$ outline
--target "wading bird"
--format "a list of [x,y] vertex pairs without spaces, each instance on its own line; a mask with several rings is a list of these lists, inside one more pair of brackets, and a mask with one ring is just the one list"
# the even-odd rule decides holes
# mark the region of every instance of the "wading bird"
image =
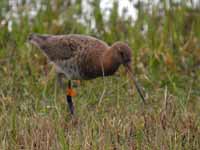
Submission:
[[93,79],[98,77],[107,76],[113,75],[118,69],[120,65],[123,65],[128,73],[130,78],[133,80],[137,90],[144,103],[145,99],[139,86],[132,72],[131,63],[131,49],[126,43],[122,42],[116,42],[110,46],[103,41],[90,36],[80,35],[76,34],[62,35],[51,35],[31,34],[28,38],[29,42],[39,48],[55,66],[59,83],[63,88],[62,78],[63,74],[69,81],[68,83],[67,94],[67,100],[71,115],[74,113],[74,108],[72,98],[75,94],[75,93],[71,86],[71,80],[86,80]]

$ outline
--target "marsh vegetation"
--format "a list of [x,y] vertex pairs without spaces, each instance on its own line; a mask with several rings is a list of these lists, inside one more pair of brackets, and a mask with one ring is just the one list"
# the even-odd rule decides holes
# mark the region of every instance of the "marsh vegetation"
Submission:
[[[100,7],[100,0],[90,0],[91,16],[83,12],[82,0],[55,0],[49,1],[41,0],[20,1],[13,5],[11,0],[0,0],[0,7],[0,149],[115,149],[200,149],[200,4],[184,0],[177,2],[172,0],[161,1],[157,4],[140,2],[134,5],[137,10],[138,17],[134,20],[130,17],[126,17],[126,9],[120,16],[118,10],[118,1],[114,2],[107,18]],[[56,84],[54,69],[39,50],[27,44],[27,37],[31,32],[54,34],[65,34],[74,33],[92,35],[110,44],[119,40],[128,42],[133,51],[133,64],[134,72],[144,89],[148,101],[146,105],[143,104],[125,74],[123,68],[118,71],[116,76],[81,82],[81,86],[76,87],[78,94],[74,99],[76,110],[76,120],[74,121],[69,114],[66,105],[65,94]]]

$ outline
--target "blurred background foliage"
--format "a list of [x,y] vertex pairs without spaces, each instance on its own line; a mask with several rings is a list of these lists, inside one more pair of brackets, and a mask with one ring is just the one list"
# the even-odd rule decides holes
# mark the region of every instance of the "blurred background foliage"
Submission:
[[[42,109],[41,99],[53,99],[54,95],[50,96],[54,89],[54,81],[46,81],[46,75],[50,73],[46,60],[39,51],[33,50],[26,42],[28,36],[31,32],[54,34],[85,34],[93,36],[105,41],[110,44],[119,40],[127,42],[133,50],[133,65],[134,69],[146,91],[146,96],[149,100],[149,104],[157,110],[163,101],[163,93],[167,90],[174,99],[173,103],[178,109],[173,111],[189,112],[193,114],[198,127],[191,131],[195,135],[197,142],[199,138],[195,133],[200,133],[199,128],[200,102],[200,5],[199,1],[187,0],[178,1],[174,0],[158,0],[157,4],[151,1],[143,2],[145,1],[132,2],[132,7],[136,8],[137,17],[134,19],[127,15],[127,9],[125,8],[120,16],[118,9],[119,5],[118,1],[113,1],[112,7],[107,15],[100,7],[101,0],[91,0],[87,1],[87,6],[82,4],[87,0],[1,0],[0,3],[0,112],[13,119],[12,125],[2,127],[5,132],[1,130],[0,139],[3,139],[8,126],[11,128],[16,128],[16,112],[22,116],[25,115],[43,111],[47,113],[49,112]],[[112,104],[114,109],[116,96],[115,92],[111,98],[113,98]],[[87,91],[86,86],[82,88],[83,93]],[[10,143],[15,143],[18,139],[12,139]],[[82,112],[80,105],[77,111]],[[17,130],[16,133],[12,133],[14,137],[17,136]],[[111,88],[115,85],[111,81]],[[91,100],[89,103],[96,103]],[[101,81],[91,81],[94,83]],[[112,81],[117,82],[114,78]],[[137,111],[137,107],[133,108]],[[7,121],[8,125],[11,122]],[[82,104],[81,102],[76,102]]]
[[[172,0],[166,1],[160,1],[155,4],[150,1],[146,3],[142,1],[133,4],[137,11],[137,18],[134,20],[126,15],[126,7],[121,15],[119,15],[118,6],[118,1],[113,1],[113,7],[109,11],[109,15],[106,17],[100,6],[100,0],[91,0],[87,2],[88,8],[84,8],[83,1],[81,0],[54,0],[48,1],[44,0],[34,1],[25,1],[27,0],[13,1],[1,0],[0,4],[1,8],[0,19],[1,23],[0,30],[0,41],[1,53],[0,57],[2,60],[6,58],[10,59],[10,53],[16,53],[17,57],[21,57],[26,54],[26,45],[25,45],[28,34],[33,33],[31,32],[54,34],[68,34],[72,33],[83,34],[88,34],[104,40],[110,44],[117,40],[126,41],[131,46],[134,52],[134,63],[135,69],[140,68],[141,73],[145,74],[149,81],[158,83],[159,81],[161,86],[165,85],[169,79],[173,82],[174,78],[183,78],[177,74],[181,73],[194,79],[199,75],[200,54],[200,28],[200,16],[199,3],[197,2],[183,0],[178,2]],[[181,83],[177,84],[177,86],[181,86]],[[84,12],[85,9],[90,11]],[[163,76],[159,76],[162,72]]]

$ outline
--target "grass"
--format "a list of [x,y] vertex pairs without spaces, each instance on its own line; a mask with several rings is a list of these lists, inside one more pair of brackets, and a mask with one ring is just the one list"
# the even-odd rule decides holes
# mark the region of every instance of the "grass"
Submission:
[[[142,6],[138,7],[139,15],[133,26],[132,19],[125,19],[117,14],[117,3],[115,3],[108,20],[104,20],[98,0],[90,4],[93,9],[92,16],[88,19],[82,11],[81,6],[81,0],[77,1],[73,4],[62,1],[53,1],[55,8],[47,1],[41,1],[42,5],[47,9],[40,9],[34,20],[27,15],[21,15],[25,12],[28,13],[29,7],[35,8],[37,2],[33,1],[28,5],[24,4],[18,5],[18,20],[13,17],[9,19],[5,17],[6,12],[11,12],[11,8],[6,0],[2,0],[1,7],[0,22],[5,21],[5,24],[1,23],[0,28],[0,149],[125,149],[200,149],[200,48],[200,17],[199,8],[194,8],[188,7],[184,1],[178,7],[171,3],[168,10],[165,1],[160,3],[164,5],[163,16],[160,15],[158,6],[153,6],[149,14]],[[75,87],[78,94],[74,99],[76,111],[76,116],[71,118],[68,110],[66,104],[64,92],[56,85],[54,69],[38,49],[32,47],[26,43],[27,35],[32,32],[59,34],[66,34],[70,33],[89,34],[104,40],[110,44],[118,40],[127,41],[133,50],[133,66],[135,73],[141,84],[145,89],[146,96],[149,100],[145,106],[136,92],[132,89],[132,85],[124,73],[121,67],[116,76],[81,82],[81,86]],[[81,16],[85,19],[85,24],[81,23],[76,19]],[[12,31],[8,31],[9,20],[12,20]],[[148,30],[142,34],[141,30],[148,25]],[[92,28],[93,21],[97,24],[96,28]]]

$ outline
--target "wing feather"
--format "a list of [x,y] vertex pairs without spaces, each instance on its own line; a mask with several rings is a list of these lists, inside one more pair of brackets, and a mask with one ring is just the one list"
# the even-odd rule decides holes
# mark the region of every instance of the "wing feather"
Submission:
[[103,49],[108,47],[108,45],[102,41],[99,40],[95,38],[88,36],[77,35],[73,34],[69,35],[37,35],[37,34],[33,36],[31,40],[33,41],[32,43],[39,47],[51,61],[64,60],[72,58],[75,55],[81,51],[91,51],[99,49]]

